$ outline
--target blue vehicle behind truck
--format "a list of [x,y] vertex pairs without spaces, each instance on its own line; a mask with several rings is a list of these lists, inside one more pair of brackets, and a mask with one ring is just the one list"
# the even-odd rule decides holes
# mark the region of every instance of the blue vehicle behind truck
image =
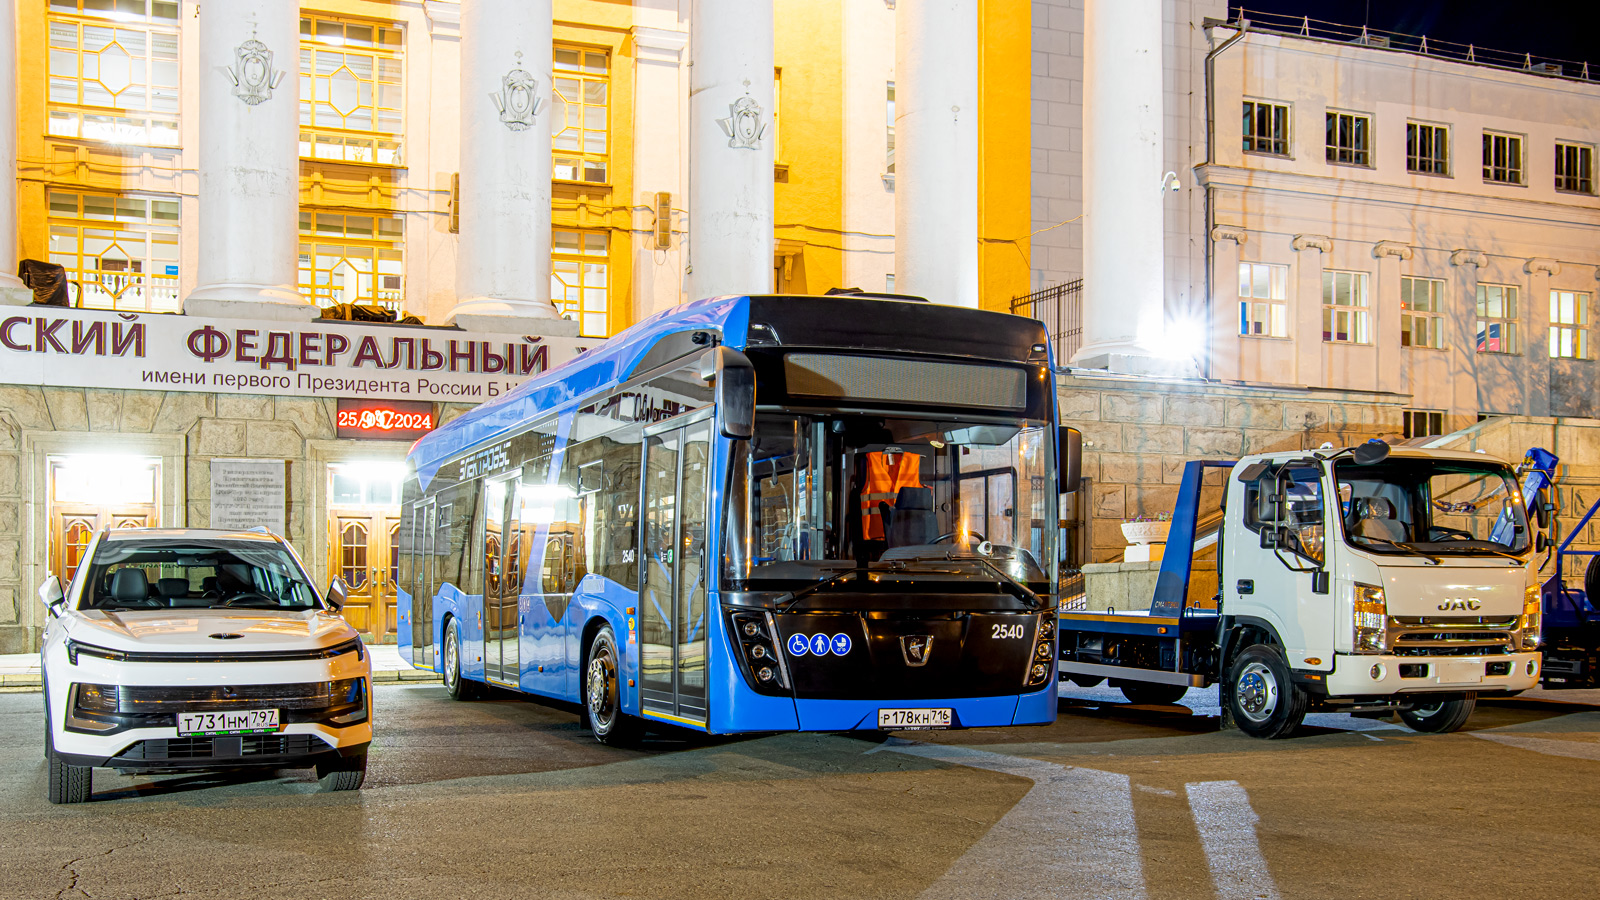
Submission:
[[1075,481],[1076,432],[1058,427],[1048,338],[1036,320],[897,297],[847,295],[718,297],[667,310],[422,438],[410,451],[399,530],[398,627],[401,654],[414,666],[441,672],[452,696],[465,700],[492,686],[578,704],[597,740],[630,742],[646,727],[674,726],[712,733],[1003,726],[1052,722],[1055,717],[1058,495]]

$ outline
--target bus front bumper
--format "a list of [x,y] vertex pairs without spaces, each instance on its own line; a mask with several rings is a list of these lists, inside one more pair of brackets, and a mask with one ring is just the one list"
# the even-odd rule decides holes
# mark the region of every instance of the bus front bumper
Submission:
[[[994,727],[1030,724],[1046,724],[1055,720],[1056,706],[1054,692],[1049,690],[1032,694],[976,698],[896,700],[838,700],[796,699],[795,704],[801,731],[899,730],[921,730]],[[880,710],[949,710],[949,725],[880,728]]]

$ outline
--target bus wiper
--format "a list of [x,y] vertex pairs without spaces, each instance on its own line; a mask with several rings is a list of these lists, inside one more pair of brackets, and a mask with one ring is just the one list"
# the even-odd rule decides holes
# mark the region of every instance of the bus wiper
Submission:
[[823,580],[791,592],[788,600],[776,609],[780,613],[787,613],[803,598],[835,584],[850,576],[856,576],[866,570],[852,568],[838,573]]
[[1366,541],[1371,541],[1396,547],[1409,553],[1427,560],[1432,565],[1441,565],[1441,560],[1409,544],[1366,535],[1354,535],[1360,539]]

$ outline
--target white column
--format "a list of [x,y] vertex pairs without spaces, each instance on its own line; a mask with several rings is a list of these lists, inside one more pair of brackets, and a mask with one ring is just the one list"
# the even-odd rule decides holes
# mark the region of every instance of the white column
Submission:
[[[635,194],[632,321],[639,321],[682,301],[682,216],[670,210],[684,210],[688,202],[682,194],[684,155],[684,112],[681,105],[687,98],[682,62],[690,35],[684,31],[635,25],[632,30],[636,58],[635,73],[633,176]],[[658,192],[671,195],[666,222],[660,222],[656,209]],[[657,229],[664,223],[668,231],[664,247],[657,244]],[[675,15],[665,24],[677,25]]]
[[16,173],[17,99],[18,74],[16,52],[16,14],[14,0],[0,0],[0,305],[23,305],[32,302],[33,296],[16,275],[18,260],[17,180]]
[[198,285],[184,301],[184,311],[191,314],[296,319],[312,319],[317,310],[297,291],[298,187],[298,8],[275,0],[208,0],[199,21],[199,196]]
[[1085,14],[1084,106],[1084,287],[1083,306],[1084,344],[1073,358],[1073,365],[1134,373],[1163,371],[1171,366],[1157,356],[1165,329],[1163,173],[1162,0],[1087,0]]
[[576,323],[565,324],[550,299],[551,193],[551,115],[565,114],[555,108],[551,74],[553,34],[551,0],[462,0],[460,64],[460,211],[456,277],[457,301],[449,316],[452,323],[482,329],[524,328],[527,318],[548,320],[539,327],[543,333],[576,333]]
[[978,0],[902,0],[896,6],[895,292],[922,296],[934,302],[971,307],[979,306],[978,229]]
[[771,127],[774,81],[773,13],[771,0],[693,0],[690,27],[689,145],[690,149],[686,294],[689,301],[711,296],[770,292],[774,267],[774,145]]

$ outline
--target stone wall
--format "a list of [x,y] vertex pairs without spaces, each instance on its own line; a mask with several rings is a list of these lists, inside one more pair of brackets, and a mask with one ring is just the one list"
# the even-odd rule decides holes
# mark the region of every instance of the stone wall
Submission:
[[[317,460],[372,451],[372,443],[335,440],[335,400],[327,399],[127,390],[107,390],[0,385],[0,654],[35,651],[45,615],[35,591],[48,570],[49,538],[46,510],[48,485],[40,475],[48,446],[80,453],[129,453],[164,457],[162,525],[207,528],[210,516],[210,466],[212,458],[243,457],[288,460],[287,536],[319,579],[324,575],[311,561],[323,557],[324,523],[307,521],[313,509],[325,509],[325,468]],[[442,405],[441,424],[468,409],[467,405]],[[150,451],[156,443],[171,449],[172,455]]]
[[[1125,543],[1119,527],[1124,519],[1172,512],[1185,463],[1192,459],[1234,459],[1245,454],[1319,447],[1325,441],[1341,447],[1377,436],[1398,436],[1402,429],[1402,410],[1409,398],[1395,394],[1272,387],[1075,373],[1057,378],[1062,422],[1083,432],[1086,503],[1080,505],[1080,521],[1088,532],[1079,549],[1079,562],[1119,561]],[[1207,476],[1208,502],[1216,502],[1223,474],[1215,470]]]

